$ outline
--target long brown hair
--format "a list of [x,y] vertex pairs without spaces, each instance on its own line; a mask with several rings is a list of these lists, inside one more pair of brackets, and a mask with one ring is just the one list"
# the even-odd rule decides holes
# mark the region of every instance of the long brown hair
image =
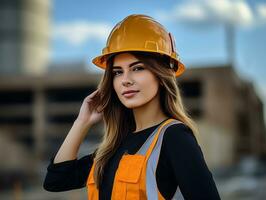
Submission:
[[[94,177],[97,189],[101,183],[105,166],[117,149],[128,132],[135,130],[136,126],[132,110],[125,107],[120,101],[113,87],[113,77],[112,68],[115,55],[110,56],[107,60],[107,67],[103,76],[98,86],[99,92],[95,97],[95,107],[100,107],[103,113],[104,129],[105,133],[102,140],[95,153],[94,161],[95,163]],[[183,105],[177,81],[175,75],[174,70],[176,66],[172,70],[170,67],[170,58],[159,54],[154,54],[142,52],[128,52],[143,62],[146,67],[157,77],[160,84],[159,93],[160,91],[160,101],[161,107],[165,115],[178,120],[182,122],[191,129],[195,136],[199,133],[195,123],[188,115]]]

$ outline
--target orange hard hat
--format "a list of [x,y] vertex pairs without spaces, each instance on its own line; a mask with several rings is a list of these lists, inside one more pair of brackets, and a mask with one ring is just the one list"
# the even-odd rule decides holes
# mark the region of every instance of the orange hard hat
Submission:
[[184,72],[185,68],[184,64],[180,62],[180,58],[176,51],[174,39],[170,33],[159,23],[151,17],[144,15],[130,15],[116,25],[110,33],[106,43],[106,47],[102,51],[102,55],[95,57],[92,61],[95,65],[103,69],[107,68],[106,67],[106,59],[108,55],[115,53],[133,51],[137,51],[154,53],[158,53],[170,57],[170,67],[177,66],[176,75],[177,76],[181,75]]

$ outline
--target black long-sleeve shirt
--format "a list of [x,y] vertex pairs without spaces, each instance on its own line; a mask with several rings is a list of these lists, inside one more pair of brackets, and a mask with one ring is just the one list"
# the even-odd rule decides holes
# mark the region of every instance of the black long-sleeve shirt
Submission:
[[[202,152],[190,128],[183,124],[174,124],[167,128],[164,135],[160,154],[156,172],[156,179],[158,188],[165,199],[171,199],[176,191],[178,185],[185,199],[194,200],[215,200],[220,199],[213,177],[207,166]],[[63,191],[85,187],[86,183],[93,161],[93,154],[89,154],[79,159],[70,160],[54,164],[53,162],[54,156],[50,159],[50,163],[47,168],[47,173],[43,185],[44,189],[51,191]],[[99,190],[99,199],[102,200],[111,199],[111,195],[114,177],[120,160],[124,151],[128,151],[129,154],[135,154],[146,140],[148,136],[164,121],[156,125],[134,133],[128,133],[127,136],[114,155],[110,160],[105,168],[103,179],[103,183]]]

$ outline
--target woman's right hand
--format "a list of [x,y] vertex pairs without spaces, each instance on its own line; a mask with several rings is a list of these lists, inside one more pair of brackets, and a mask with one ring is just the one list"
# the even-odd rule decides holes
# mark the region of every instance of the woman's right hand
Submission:
[[79,114],[76,120],[76,122],[79,122],[84,124],[88,126],[91,126],[96,123],[102,120],[102,112],[98,112],[97,109],[92,107],[93,105],[93,97],[99,92],[99,88],[89,95],[84,99],[80,109]]

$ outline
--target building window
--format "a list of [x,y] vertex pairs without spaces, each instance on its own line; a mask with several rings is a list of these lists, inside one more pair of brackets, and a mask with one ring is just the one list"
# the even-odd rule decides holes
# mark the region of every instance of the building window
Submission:
[[181,90],[184,97],[187,98],[185,97],[191,98],[191,97],[195,98],[203,96],[202,95],[202,82],[198,80],[195,80],[191,81],[181,81],[179,84]]

